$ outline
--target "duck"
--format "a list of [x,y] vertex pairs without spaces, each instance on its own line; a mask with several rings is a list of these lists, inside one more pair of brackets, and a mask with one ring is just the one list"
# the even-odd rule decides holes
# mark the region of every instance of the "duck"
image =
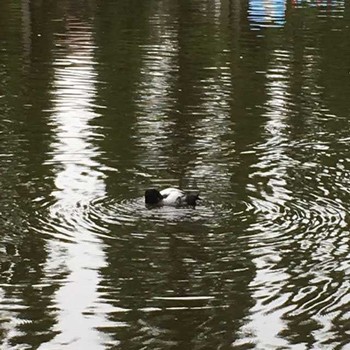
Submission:
[[198,192],[186,192],[177,188],[170,187],[160,191],[156,189],[152,188],[145,191],[145,201],[146,205],[172,206],[196,206],[196,201],[201,199]]

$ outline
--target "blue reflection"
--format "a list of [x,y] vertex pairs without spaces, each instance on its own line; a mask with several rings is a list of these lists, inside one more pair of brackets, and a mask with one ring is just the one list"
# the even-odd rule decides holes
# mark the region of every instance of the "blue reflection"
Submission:
[[286,0],[250,0],[249,3],[248,17],[251,23],[252,28],[258,29],[261,27],[281,27],[285,24],[285,20]]

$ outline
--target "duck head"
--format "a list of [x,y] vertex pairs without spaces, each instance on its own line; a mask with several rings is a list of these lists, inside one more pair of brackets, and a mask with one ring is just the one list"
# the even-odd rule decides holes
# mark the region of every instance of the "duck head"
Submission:
[[155,205],[160,203],[163,199],[163,197],[158,190],[154,189],[147,189],[145,192],[145,203],[151,205]]
[[188,193],[186,196],[186,203],[191,206],[196,206],[196,202],[197,200],[201,200],[200,196],[199,198],[199,193]]

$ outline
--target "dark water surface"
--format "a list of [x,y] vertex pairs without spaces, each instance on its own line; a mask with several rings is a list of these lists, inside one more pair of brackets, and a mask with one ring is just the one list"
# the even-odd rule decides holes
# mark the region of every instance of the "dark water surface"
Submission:
[[[350,121],[350,3],[345,1],[249,0],[51,1],[1,0],[0,7],[0,349],[350,349]],[[142,196],[146,187],[199,189],[204,200],[195,208],[145,208]]]

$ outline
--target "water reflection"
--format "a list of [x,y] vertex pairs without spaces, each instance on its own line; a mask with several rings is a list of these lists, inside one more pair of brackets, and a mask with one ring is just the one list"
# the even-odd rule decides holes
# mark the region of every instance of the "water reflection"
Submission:
[[[251,201],[259,214],[255,223],[248,228],[251,233],[251,247],[254,247],[252,253],[255,257],[254,262],[257,268],[257,274],[250,286],[254,292],[253,297],[257,302],[251,311],[251,319],[243,328],[254,342],[258,341],[263,348],[288,346],[288,342],[278,336],[285,327],[281,318],[288,310],[280,307],[286,300],[284,295],[281,299],[274,295],[278,293],[277,284],[282,284],[288,279],[288,275],[283,271],[274,274],[273,266],[281,261],[281,253],[277,244],[270,244],[270,242],[277,242],[285,239],[284,224],[279,227],[274,227],[274,223],[280,220],[281,213],[293,199],[292,194],[287,185],[289,177],[286,170],[294,163],[288,153],[288,115],[290,99],[289,92],[289,84],[285,77],[289,75],[290,65],[289,52],[279,50],[271,53],[271,60],[267,68],[266,77],[266,89],[267,99],[264,106],[264,115],[266,119],[264,130],[265,142],[256,147],[258,159],[252,168],[251,178],[257,188],[253,190],[252,184],[250,185]],[[270,311],[264,312],[267,303]],[[262,288],[269,293],[261,293]],[[287,231],[291,228],[285,227]],[[259,248],[255,247],[259,244]]]
[[[194,186],[207,190],[205,203],[196,209],[185,209],[163,208],[151,210],[145,209],[142,201],[120,201],[106,198],[93,202],[90,208],[92,216],[101,218],[110,223],[116,242],[107,248],[107,266],[102,270],[103,280],[99,289],[115,308],[108,315],[113,327],[100,327],[124,348],[135,349],[144,346],[167,348],[202,347],[204,338],[207,346],[215,348],[221,344],[227,345],[232,342],[248,307],[252,303],[247,287],[254,272],[249,255],[245,253],[245,242],[239,240],[234,233],[222,229],[221,224],[226,221],[243,221],[245,203],[233,204],[231,183],[230,168],[234,162],[232,144],[227,137],[231,132],[230,107],[226,100],[232,87],[226,47],[221,45],[221,36],[218,18],[213,19],[213,30],[207,34],[217,41],[217,55],[208,60],[206,53],[209,48],[207,39],[198,35],[195,21],[201,18],[193,10],[209,11],[202,3],[194,4],[183,3],[176,11],[177,16],[166,16],[163,12],[167,7],[156,8],[155,12],[150,14],[151,28],[141,47],[140,58],[140,70],[142,77],[135,94],[136,116],[134,128],[137,168],[142,170],[144,184]],[[218,190],[226,192],[226,196],[221,194],[221,202],[215,207],[212,203]],[[179,24],[179,18],[183,21],[184,33],[178,33],[174,30]],[[191,44],[195,42],[201,47],[199,51]],[[230,319],[232,314],[237,316],[236,320]]]
[[[349,123],[347,48],[344,39],[348,24],[339,18],[346,13],[343,1],[301,3],[215,0],[126,2],[82,0],[72,4],[22,1],[22,12],[17,3],[0,2],[1,78],[0,119],[1,225],[3,245],[0,249],[1,339],[4,348],[157,348],[161,349],[272,348],[339,348],[348,346],[349,290]],[[142,193],[150,184],[161,187],[171,185],[200,188],[204,201],[196,208],[145,208]],[[279,27],[256,31],[264,27]]]
[[94,327],[106,321],[100,313],[94,312],[94,304],[98,296],[96,290],[99,280],[97,270],[104,265],[104,255],[101,249],[101,243],[97,236],[92,234],[92,229],[83,221],[83,209],[91,199],[104,194],[105,190],[102,173],[98,171],[99,163],[95,160],[100,151],[93,145],[92,140],[97,137],[98,131],[89,124],[96,116],[92,110],[95,88],[94,84],[95,76],[91,27],[75,18],[67,18],[67,33],[56,38],[57,51],[55,51],[53,93],[52,99],[54,106],[50,122],[56,137],[52,143],[52,158],[48,162],[54,169],[56,190],[52,192],[53,202],[49,208],[49,216],[44,218],[41,232],[53,236],[48,245],[49,254],[45,268],[49,271],[59,268],[66,273],[60,288],[55,294],[55,301],[58,309],[56,329],[58,334],[52,341],[43,345],[45,349],[56,348],[68,344],[76,348],[101,347],[100,337]]
[[[259,159],[253,167],[251,177],[254,181],[255,190],[250,186],[252,203],[255,207],[258,214],[256,222],[247,229],[251,232],[251,246],[259,247],[252,252],[257,269],[257,274],[250,287],[256,292],[252,295],[257,303],[251,310],[251,319],[243,328],[247,335],[257,339],[262,346],[286,347],[301,334],[318,347],[326,346],[326,334],[335,322],[334,318],[319,317],[320,314],[335,313],[342,317],[341,306],[344,301],[344,280],[342,276],[335,282],[332,270],[342,271],[349,269],[343,263],[335,262],[334,251],[346,234],[347,221],[346,216],[347,204],[338,198],[332,198],[330,187],[335,187],[320,179],[326,174],[333,173],[327,181],[333,182],[336,177],[334,168],[324,165],[320,169],[318,157],[310,162],[310,154],[302,159],[295,157],[296,148],[300,153],[300,148],[319,150],[319,154],[331,154],[336,151],[325,143],[326,134],[316,132],[319,112],[330,113],[317,92],[318,86],[314,84],[312,98],[318,100],[313,109],[306,109],[304,121],[313,120],[308,127],[314,132],[313,137],[302,135],[307,138],[300,145],[292,139],[293,131],[289,119],[294,100],[290,93],[290,83],[287,78],[291,76],[291,57],[288,52],[279,50],[270,54],[271,61],[266,74],[266,86],[267,100],[264,106],[264,115],[267,119],[264,128],[265,143],[255,145],[256,153]],[[333,308],[328,303],[330,296],[339,295],[337,307]],[[343,335],[334,333],[332,337],[342,342]],[[311,74],[307,74],[304,84],[308,85]],[[319,185],[317,190],[311,188],[314,181]],[[311,59],[310,69],[314,69],[314,63]],[[299,172],[305,177],[301,180]],[[300,270],[298,266],[308,267]],[[305,102],[306,107],[310,101]]]
[[139,112],[137,114],[138,118],[135,124],[136,131],[137,145],[141,148],[139,154],[139,164],[147,172],[158,172],[169,168],[169,158],[165,155],[167,144],[173,131],[173,122],[168,118],[175,108],[175,102],[171,94],[176,76],[176,63],[178,48],[176,33],[173,28],[177,26],[175,19],[169,22],[167,16],[159,15],[150,15],[150,19],[152,32],[146,43],[141,46],[142,64],[140,69],[141,77],[141,81],[137,89],[136,107]]
[[286,4],[286,0],[249,0],[249,19],[251,23],[252,28],[269,27],[280,27],[284,25],[285,21]]
[[339,10],[343,8],[344,8],[345,2],[341,0],[307,0],[309,1],[301,0],[291,0],[291,3],[293,7],[305,7],[307,6],[318,7],[326,9],[330,9]]

